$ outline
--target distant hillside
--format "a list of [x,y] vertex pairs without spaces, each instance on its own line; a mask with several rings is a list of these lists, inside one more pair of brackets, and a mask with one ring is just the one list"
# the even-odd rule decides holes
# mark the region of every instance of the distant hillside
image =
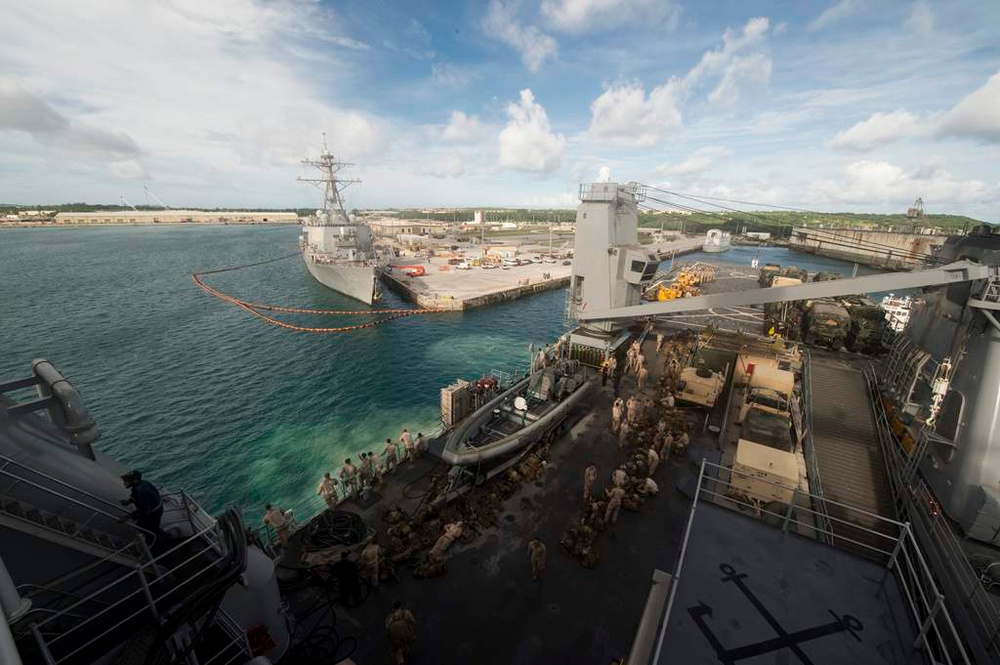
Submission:
[[[749,212],[723,212],[718,214],[696,213],[687,214],[675,213],[640,213],[639,226],[669,229],[702,230],[710,228],[721,228],[734,232],[743,230],[771,232],[776,235],[787,235],[792,227],[805,226],[831,228],[869,228],[883,230],[904,230],[909,223],[904,214],[815,213],[780,211],[753,211]],[[916,226],[926,228],[938,228],[945,232],[960,233],[984,222],[969,217],[955,215],[929,214],[917,221]]]

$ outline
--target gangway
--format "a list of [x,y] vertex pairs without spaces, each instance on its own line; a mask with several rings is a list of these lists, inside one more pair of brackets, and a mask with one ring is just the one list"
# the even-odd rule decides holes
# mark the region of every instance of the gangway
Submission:
[[[833,503],[829,506],[834,542],[851,550],[853,541],[877,547],[885,540],[876,533],[885,522],[879,516],[895,518],[891,494],[870,408],[866,381],[861,371],[813,356],[809,369],[812,394],[825,396],[806,406],[811,410],[813,450],[822,482],[822,495]],[[859,509],[848,514],[841,511],[840,504],[847,504]]]

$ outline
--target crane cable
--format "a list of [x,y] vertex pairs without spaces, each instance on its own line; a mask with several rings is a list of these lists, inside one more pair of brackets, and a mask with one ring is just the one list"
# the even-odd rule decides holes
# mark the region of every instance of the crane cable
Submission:
[[[268,260],[211,270],[198,271],[191,274],[192,282],[206,293],[240,308],[269,324],[293,331],[322,334],[351,332],[368,328],[412,315],[447,312],[452,310],[436,308],[400,308],[365,310],[344,310],[289,307],[279,305],[246,301],[227,294],[205,283],[203,276],[251,268],[299,256],[297,252]],[[334,327],[319,327],[301,326],[280,320],[264,312],[297,313],[319,315],[346,316],[381,315],[378,319],[354,325]]]

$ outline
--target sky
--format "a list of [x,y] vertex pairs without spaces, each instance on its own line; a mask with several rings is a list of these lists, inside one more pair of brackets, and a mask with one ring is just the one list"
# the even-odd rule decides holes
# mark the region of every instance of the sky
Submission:
[[299,160],[319,153],[324,132],[332,153],[355,164],[348,173],[362,181],[345,191],[348,208],[479,206],[575,207],[579,184],[604,179],[641,183],[696,196],[710,196],[822,211],[902,212],[921,196],[928,212],[962,214],[1000,223],[1000,1],[850,0],[752,2],[737,0],[411,0],[406,2],[262,0],[0,0],[0,202],[24,204],[68,202],[147,203],[147,190],[172,207],[310,207],[320,204],[320,193],[294,179],[307,173]]

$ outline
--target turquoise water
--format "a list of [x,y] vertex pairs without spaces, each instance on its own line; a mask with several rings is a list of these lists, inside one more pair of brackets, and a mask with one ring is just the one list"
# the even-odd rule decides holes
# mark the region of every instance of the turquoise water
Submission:
[[[0,379],[26,375],[32,358],[47,357],[73,381],[104,431],[98,447],[170,488],[189,490],[213,512],[233,502],[255,516],[266,501],[294,507],[316,506],[315,486],[324,471],[337,469],[345,457],[380,448],[379,441],[398,436],[402,428],[432,432],[438,421],[439,389],[458,377],[470,378],[492,369],[508,370],[527,363],[527,344],[548,342],[563,332],[564,291],[554,291],[485,309],[461,313],[411,317],[346,335],[295,333],[264,324],[247,313],[201,292],[189,280],[192,271],[249,263],[296,251],[298,231],[296,227],[162,227],[0,230]],[[212,285],[244,299],[308,307],[357,309],[359,305],[315,283],[297,258],[207,278]],[[842,263],[765,247],[760,259],[817,269],[851,270]],[[749,265],[756,248],[735,248],[728,253],[700,257]],[[306,325],[347,325],[345,320],[292,317]],[[386,294],[386,306],[403,305],[390,293]]]

